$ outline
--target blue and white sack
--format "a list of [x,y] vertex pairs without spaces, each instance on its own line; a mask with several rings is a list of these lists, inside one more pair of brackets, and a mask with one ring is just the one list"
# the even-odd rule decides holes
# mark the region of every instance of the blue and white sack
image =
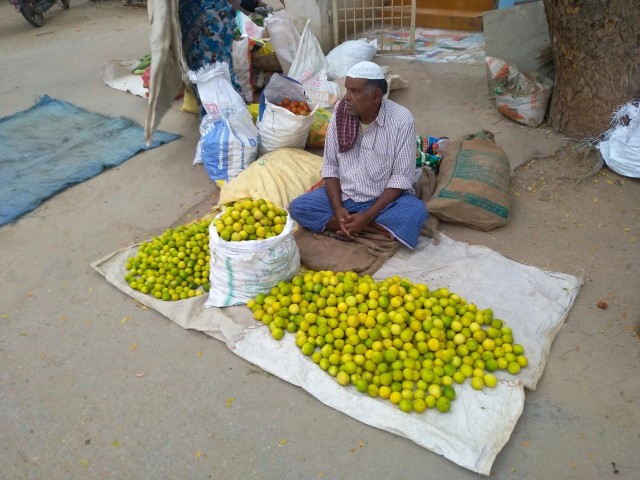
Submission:
[[194,164],[203,163],[210,178],[220,185],[226,183],[234,178],[258,157],[258,132],[242,98],[232,87],[228,64],[220,62],[206,66],[197,71],[189,71],[189,78],[192,83],[197,84],[199,96],[206,113],[200,124],[200,139],[196,148]]

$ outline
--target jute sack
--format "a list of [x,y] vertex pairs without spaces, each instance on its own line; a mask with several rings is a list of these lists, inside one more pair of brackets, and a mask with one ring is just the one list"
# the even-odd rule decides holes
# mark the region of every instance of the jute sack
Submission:
[[488,131],[481,131],[450,142],[447,150],[447,154],[441,163],[435,193],[427,203],[428,212],[442,221],[462,224],[480,230],[487,231],[508,224],[510,219],[509,213],[511,204],[509,187],[510,177],[510,164],[507,156],[500,146],[495,143],[493,134]]

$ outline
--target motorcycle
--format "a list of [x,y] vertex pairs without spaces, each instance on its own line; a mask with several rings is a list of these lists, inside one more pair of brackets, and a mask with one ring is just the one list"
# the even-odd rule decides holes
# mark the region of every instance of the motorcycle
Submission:
[[9,3],[15,7],[32,26],[37,27],[43,26],[44,21],[44,13],[50,9],[56,3],[64,9],[68,9],[70,0],[9,0]]

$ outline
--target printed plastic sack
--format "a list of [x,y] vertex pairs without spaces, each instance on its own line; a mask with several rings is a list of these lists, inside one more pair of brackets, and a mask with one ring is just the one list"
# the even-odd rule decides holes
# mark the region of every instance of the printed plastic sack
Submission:
[[306,95],[312,102],[316,102],[323,108],[332,108],[340,98],[340,89],[338,85],[328,80],[327,75],[328,64],[321,47],[317,39],[311,30],[310,24],[310,20],[308,20],[302,35],[294,61],[289,71],[288,76],[300,82],[304,87]]
[[471,135],[467,135],[458,140],[452,140],[447,145],[447,153],[440,165],[436,191],[426,205],[430,214],[443,221],[462,224],[479,230],[488,231],[509,223],[511,203],[509,186],[510,182],[510,162],[505,152],[495,143],[493,133],[486,131],[482,131]]
[[250,37],[259,39],[263,38],[265,28],[259,26],[248,16],[241,11],[239,9],[236,14],[236,22],[241,34]]
[[486,57],[489,84],[490,92],[495,95],[495,101],[497,109],[504,116],[522,124],[533,127],[539,126],[544,120],[551,95],[553,86],[553,82],[542,74],[534,73],[526,75],[520,72],[515,66],[493,57]]
[[598,143],[597,148],[608,167],[617,173],[629,177],[640,178],[640,100],[635,100],[628,103],[621,108],[614,114],[612,122],[613,127],[604,134],[605,140]]
[[494,96],[496,95],[495,91],[499,84],[511,84],[515,83],[516,78],[519,73],[519,70],[513,66],[502,60],[494,57],[487,56],[485,59],[487,70],[487,75],[489,95]]
[[232,46],[232,50],[233,68],[236,74],[237,81],[242,91],[242,96],[247,103],[253,102],[254,88],[250,56],[251,54],[250,48],[251,42],[248,36],[244,36],[237,40],[233,41]]
[[317,149],[324,148],[329,124],[332,116],[331,112],[321,108],[318,108],[314,115],[314,117],[307,141],[307,147]]
[[300,40],[300,34],[284,9],[269,15],[265,20],[265,26],[269,33],[270,40],[275,50],[276,55],[279,61],[285,75],[288,74],[290,68],[295,58]]
[[199,96],[206,113],[200,124],[200,139],[197,145],[194,164],[203,163],[211,179],[220,185],[235,177],[257,157],[258,145],[258,133],[244,102],[231,83],[228,64],[222,62],[206,65],[196,72],[189,71],[189,81],[198,85]]
[[362,61],[371,61],[374,57],[377,51],[377,39],[369,42],[364,38],[359,40],[350,40],[343,43],[334,48],[327,54],[326,59],[328,66],[327,72],[328,78],[332,80],[345,77],[349,69],[354,65]]
[[[449,141],[448,137],[439,138],[428,136],[423,136],[417,135],[416,169],[414,175],[414,191],[415,189],[415,184],[419,182],[421,177],[424,177],[426,170],[429,170],[433,176],[433,189],[435,190],[435,177],[438,173],[440,164],[442,161],[444,148],[440,147],[446,145]],[[421,196],[416,193],[419,198]]]
[[209,229],[210,237],[209,245],[211,254],[210,269],[210,292],[205,307],[224,307],[243,304],[260,293],[268,293],[272,287],[282,280],[288,280],[300,269],[300,257],[298,247],[293,237],[293,221],[289,214],[282,234],[267,239],[235,242],[222,240],[219,236],[213,221]]
[[275,150],[288,147],[304,149],[314,118],[315,111],[319,107],[315,104],[309,116],[297,115],[284,108],[276,105],[286,98],[295,101],[307,101],[304,88],[299,82],[280,74],[274,74],[261,94],[258,121],[258,130],[260,141],[259,151],[260,155]]
[[417,142],[416,165],[417,168],[428,167],[437,173],[440,164],[442,160],[442,156],[439,151],[439,142],[441,139],[434,137],[417,135]]

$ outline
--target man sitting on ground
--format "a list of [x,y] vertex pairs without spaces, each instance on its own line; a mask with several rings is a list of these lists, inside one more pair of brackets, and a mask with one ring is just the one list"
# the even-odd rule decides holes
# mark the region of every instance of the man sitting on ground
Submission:
[[359,62],[348,71],[345,83],[346,95],[337,105],[326,136],[322,173],[324,184],[321,188],[304,194],[293,200],[290,206],[290,215],[300,226],[315,232],[330,231],[343,240],[352,242],[360,232],[378,233],[395,239],[412,249],[417,246],[420,232],[427,215],[425,204],[415,196],[412,188],[415,170],[416,142],[415,122],[409,110],[392,101],[383,98],[388,86],[381,68],[373,62]]

